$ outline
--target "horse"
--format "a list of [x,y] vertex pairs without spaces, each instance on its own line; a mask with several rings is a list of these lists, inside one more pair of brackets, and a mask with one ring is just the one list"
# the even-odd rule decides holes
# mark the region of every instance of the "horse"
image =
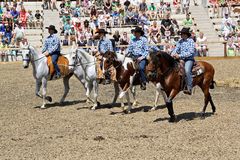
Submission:
[[[90,98],[90,94],[93,88],[94,92],[94,107],[91,109],[95,109],[96,107],[97,100],[98,94],[98,81],[97,77],[96,60],[95,56],[93,56],[85,50],[80,48],[78,49],[76,49],[71,55],[70,53],[71,57],[69,57],[70,69],[73,70],[74,70],[74,74],[78,76],[76,77],[81,79],[80,80],[84,86],[86,90],[86,96],[87,96],[89,101],[93,101]],[[113,83],[115,93],[113,97],[112,104],[110,105],[114,105],[116,102],[119,94],[119,90],[118,83],[116,82]]]
[[[107,51],[103,56],[103,73],[104,75],[107,71],[108,73],[112,65],[116,70],[116,76],[117,82],[121,90],[121,92],[119,95],[119,97],[121,101],[121,106],[123,109],[125,113],[131,113],[132,106],[136,106],[137,105],[136,94],[136,85],[140,85],[141,84],[140,81],[139,74],[136,73],[135,63],[134,62],[131,58],[121,54],[117,54],[113,52]],[[131,105],[130,101],[129,92],[128,93],[129,88],[133,96],[134,101],[133,104]],[[126,109],[123,102],[123,96],[126,96],[128,106]]]
[[[50,102],[53,100],[50,96],[46,96],[47,82],[49,79],[49,68],[47,62],[47,58],[46,56],[42,54],[38,54],[34,47],[27,45],[29,46],[25,46],[21,49],[21,53],[23,58],[23,65],[24,69],[29,67],[29,63],[31,62],[33,69],[33,75],[36,80],[36,88],[35,92],[36,96],[37,96],[43,99],[43,103],[41,107],[39,108],[43,109],[46,108],[46,100]],[[69,84],[69,79],[73,76],[71,75],[75,75],[77,78],[83,85],[86,90],[87,100],[87,102],[93,102],[93,107],[90,109],[94,109],[99,105],[97,101],[98,94],[97,91],[97,84],[93,82],[92,81],[94,88],[95,92],[94,96],[94,100],[90,100],[88,89],[87,91],[88,86],[89,86],[87,82],[89,82],[88,80],[84,79],[85,77],[83,72],[81,66],[75,66],[75,65],[71,58],[74,53],[75,53],[75,49],[73,47],[70,52],[68,54],[64,55],[68,60],[69,62],[69,66],[67,66],[70,70],[69,74],[64,77],[63,76],[64,89],[64,93],[60,101],[61,105],[64,101],[70,89]],[[42,85],[42,96],[40,93],[40,89]],[[73,71],[73,67],[74,65],[74,69]]]
[[[170,116],[169,122],[175,122],[176,118],[175,113],[174,115],[173,105],[172,101],[179,92],[181,91],[182,87],[182,78],[179,74],[179,69],[177,63],[177,62],[172,56],[165,52],[160,51],[156,53],[150,53],[148,57],[149,62],[146,68],[146,73],[148,78],[152,81],[157,83],[161,83],[162,86],[167,96],[166,107],[167,105],[168,113]],[[198,75],[193,78],[193,86],[199,86],[202,90],[204,94],[204,102],[205,100],[204,106],[202,111],[202,115],[204,116],[206,109],[207,106],[210,101],[210,105],[211,103],[213,113],[215,113],[216,109],[216,108],[213,102],[209,89],[214,89],[214,75],[215,71],[212,65],[206,62],[202,61],[198,61],[198,65],[202,68],[204,72],[202,74]]]

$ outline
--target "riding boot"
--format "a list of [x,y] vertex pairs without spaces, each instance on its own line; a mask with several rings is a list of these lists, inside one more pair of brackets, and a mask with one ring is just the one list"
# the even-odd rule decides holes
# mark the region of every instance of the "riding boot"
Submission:
[[187,86],[187,90],[186,88],[183,92],[185,94],[191,95],[192,93],[192,91],[191,87]]

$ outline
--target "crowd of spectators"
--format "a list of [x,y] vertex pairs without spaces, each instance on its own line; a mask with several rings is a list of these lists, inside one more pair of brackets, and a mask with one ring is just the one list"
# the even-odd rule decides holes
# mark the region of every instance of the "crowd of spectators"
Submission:
[[[169,52],[175,47],[176,43],[179,39],[179,31],[183,27],[191,27],[193,37],[195,40],[199,51],[204,52],[200,55],[206,55],[207,50],[206,39],[202,33],[198,35],[194,20],[188,10],[190,1],[184,1],[185,5],[181,4],[179,0],[174,0],[172,4],[167,2],[162,1],[158,3],[151,1],[148,5],[145,0],[141,0],[141,2],[131,1],[127,0],[123,1],[117,0],[107,0],[103,2],[103,7],[97,6],[95,1],[91,1],[85,0],[80,3],[72,4],[71,0],[63,0],[59,7],[59,13],[61,20],[61,35],[63,36],[62,45],[69,45],[76,44],[79,46],[96,46],[98,42],[98,36],[95,34],[101,27],[111,33],[116,28],[121,28],[121,30],[115,30],[112,35],[109,35],[112,41],[114,46],[121,45],[128,45],[133,36],[131,32],[131,28],[137,25],[142,27],[144,29],[145,35],[149,39],[149,43],[152,45],[151,49],[158,49]],[[179,21],[171,17],[173,15],[180,14],[186,17]],[[125,47],[121,48],[114,48],[118,51],[124,51]]]
[[[31,9],[27,11],[24,6],[22,2],[13,2],[9,1],[11,2],[0,2],[0,48],[15,47],[19,47],[21,43],[23,43],[21,44],[27,43],[27,39],[25,37],[25,29],[28,28],[34,28],[36,27],[41,28],[43,24],[42,23],[42,16],[39,10],[36,10],[36,13],[32,13]],[[5,55],[6,55],[6,51],[0,50],[1,58]],[[8,51],[8,53],[13,54],[11,53],[16,53],[16,51]]]
[[233,56],[239,54],[240,50],[240,15],[236,18],[238,19],[232,18],[232,17],[235,5],[236,6],[240,6],[240,1],[238,0],[226,0],[224,1],[210,0],[210,3],[213,9],[213,13],[212,17],[215,18],[222,17],[220,28],[221,36],[223,37],[224,41],[227,41],[227,54],[231,56]]

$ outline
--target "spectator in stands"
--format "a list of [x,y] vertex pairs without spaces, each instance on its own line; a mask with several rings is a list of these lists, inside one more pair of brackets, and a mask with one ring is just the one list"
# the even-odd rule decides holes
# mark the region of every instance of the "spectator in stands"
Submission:
[[207,39],[204,35],[202,31],[201,33],[200,31],[199,36],[196,41],[197,49],[198,54],[199,52],[199,56],[206,56],[207,50]]
[[28,13],[27,18],[27,22],[28,28],[34,28],[35,26],[34,19],[34,15],[33,15],[31,10],[29,10]]
[[180,0],[173,0],[173,5],[175,9],[175,14],[179,14],[181,12],[180,5],[181,4]]
[[19,21],[22,25],[22,27],[26,28],[27,24],[27,13],[24,7],[22,5],[21,10],[19,14]]
[[228,14],[225,14],[224,18],[222,20],[222,26],[226,24],[227,22],[231,24],[232,26],[233,24],[233,20],[232,22],[231,16],[230,18]]
[[13,37],[11,28],[8,26],[7,25],[6,30],[3,36],[3,44],[9,46],[12,42],[12,37]]
[[225,0],[220,0],[221,13],[221,17],[224,17],[222,16],[226,14],[230,15],[230,12],[228,4]]
[[157,35],[161,34],[160,33],[160,29],[157,24],[157,21],[154,21],[153,24],[149,29],[149,35],[151,39],[152,37],[154,41],[157,41]]
[[68,37],[69,35],[70,29],[71,31],[71,26],[70,19],[68,19],[66,23],[64,25],[64,35]]
[[10,12],[11,15],[13,19],[13,22],[16,23],[17,22],[19,17],[19,13],[16,9],[16,7],[13,7]]
[[15,28],[13,32],[13,38],[14,42],[18,48],[20,46],[20,42],[24,39],[25,33],[25,32],[24,28],[20,22],[15,24]]
[[146,12],[148,9],[146,2],[146,0],[142,0],[142,1],[139,5],[139,11],[141,11]]
[[181,5],[182,3],[182,13],[184,14],[188,14],[189,12],[190,0],[182,0]]
[[125,11],[121,4],[119,3],[116,8],[117,13],[118,11],[119,17],[119,23],[120,25],[124,23],[124,17]]
[[112,4],[111,0],[106,0],[104,3],[104,10],[109,13],[111,13],[112,9]]
[[136,20],[135,18],[135,14],[134,13],[131,6],[127,9],[129,10],[126,12],[125,23],[128,24],[134,24]]
[[216,13],[218,18],[219,16],[219,7],[218,0],[209,0],[209,3],[212,5],[213,9],[213,15],[214,17]]
[[74,25],[72,25],[70,31],[69,30],[70,41],[70,45],[76,45],[77,43],[77,35],[76,37],[77,34],[75,30]]
[[56,6],[56,0],[51,0],[52,10],[54,10],[54,9],[58,11],[57,7]]
[[165,36],[170,36],[174,35],[174,31],[172,21],[170,18],[170,14],[166,14],[168,15],[165,15],[165,19],[162,20],[161,25],[161,34]]
[[87,45],[87,41],[84,36],[85,35],[80,35],[78,42],[78,46],[81,47],[86,46]]
[[189,14],[186,14],[186,19],[183,20],[183,27],[188,28],[194,29],[193,28],[193,22],[192,17],[191,19]]
[[224,40],[227,40],[228,39],[230,35],[232,35],[234,31],[232,26],[228,20],[224,25],[224,27],[223,25],[221,30],[222,32],[223,37],[224,35]]
[[128,0],[126,0],[124,3],[125,9],[125,13],[127,11],[129,6],[131,5],[131,2]]
[[0,23],[0,35],[4,35],[5,31],[6,31],[6,27],[4,22]]
[[157,17],[157,7],[155,6],[153,1],[152,1],[150,6],[148,8],[148,14],[150,18],[150,20],[153,20],[157,18],[156,15]]
[[127,32],[124,32],[123,35],[122,39],[121,37],[120,40],[121,41],[126,44],[129,44],[130,40],[130,38],[128,36]]
[[35,16],[36,20],[36,24],[34,25],[37,27],[41,27],[39,28],[43,27],[42,15],[41,15],[39,10],[36,10]]

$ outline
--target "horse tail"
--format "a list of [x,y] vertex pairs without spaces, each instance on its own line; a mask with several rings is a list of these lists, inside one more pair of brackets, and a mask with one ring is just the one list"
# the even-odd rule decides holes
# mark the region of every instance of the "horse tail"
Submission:
[[216,83],[213,79],[212,82],[210,84],[210,89],[214,89],[214,88],[216,84]]

